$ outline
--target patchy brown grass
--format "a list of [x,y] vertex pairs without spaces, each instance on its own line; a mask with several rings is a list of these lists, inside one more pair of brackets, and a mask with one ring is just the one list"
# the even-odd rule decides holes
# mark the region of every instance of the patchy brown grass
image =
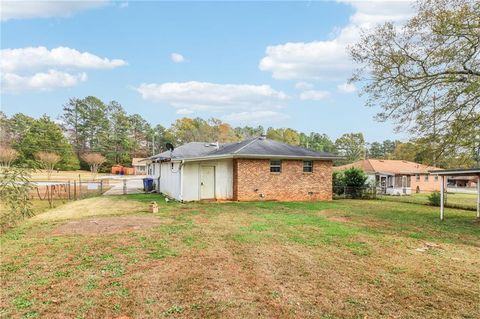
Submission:
[[154,217],[138,216],[128,216],[124,217],[107,217],[91,219],[85,219],[69,222],[60,226],[53,230],[53,235],[71,235],[75,234],[84,235],[99,235],[138,230],[140,229],[154,227],[159,225],[163,222],[159,219]]
[[32,221],[54,221],[76,219],[95,216],[116,215],[120,215],[129,214],[141,210],[147,211],[147,206],[134,201],[122,200],[104,196],[106,197],[96,197],[83,200],[70,202],[66,204],[47,211],[32,218]]
[[[93,176],[91,172],[83,170],[69,171],[58,171],[54,170],[51,174],[50,181],[72,181],[77,180],[80,178],[82,181],[93,180]],[[31,177],[33,181],[48,181],[48,174],[46,170],[36,170]],[[101,176],[109,175],[102,173],[97,174],[97,178]]]
[[[101,198],[88,202],[87,206],[97,206],[99,212],[122,211],[121,216],[75,219],[73,223],[85,223],[93,220],[118,221],[119,226],[125,218],[153,218],[146,228],[130,229],[126,232],[113,232],[87,236],[76,234],[53,235],[54,230],[72,225],[70,220],[50,218],[33,220],[2,237],[2,282],[1,317],[84,318],[116,318],[122,316],[130,318],[226,318],[361,318],[475,318],[479,312],[480,249],[478,225],[467,212],[448,210],[446,223],[436,223],[436,209],[409,204],[355,201],[341,201],[329,203],[197,203],[181,204],[160,202],[160,213],[145,215],[146,207],[153,197],[132,197],[130,215],[121,209],[126,200],[113,197],[108,202]],[[80,218],[84,212],[81,205],[70,207],[71,218]],[[433,248],[420,251],[416,249],[428,245]],[[376,227],[374,221],[389,227]]]

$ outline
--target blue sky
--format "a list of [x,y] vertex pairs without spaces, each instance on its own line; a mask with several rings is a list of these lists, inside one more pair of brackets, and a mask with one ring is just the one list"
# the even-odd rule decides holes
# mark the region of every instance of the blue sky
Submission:
[[185,116],[216,117],[235,125],[258,125],[293,128],[305,132],[316,131],[336,138],[347,132],[363,132],[368,141],[406,137],[393,132],[393,123],[378,123],[373,118],[378,109],[365,107],[356,87],[345,83],[354,68],[344,49],[357,40],[360,28],[370,28],[377,23],[389,20],[402,22],[413,12],[408,2],[360,2],[345,0],[340,2],[137,2],[86,1],[82,2],[2,2],[1,43],[2,90],[0,108],[9,116],[19,111],[36,117],[45,113],[55,118],[61,114],[63,104],[71,97],[97,96],[105,101],[118,100],[129,113],[139,113],[152,123],[167,126],[176,119]]

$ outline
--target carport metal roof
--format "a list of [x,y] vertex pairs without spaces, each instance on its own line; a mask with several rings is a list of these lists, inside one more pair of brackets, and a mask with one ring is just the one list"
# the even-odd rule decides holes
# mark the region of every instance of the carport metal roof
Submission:
[[440,219],[443,220],[444,218],[444,204],[445,182],[445,176],[477,176],[477,208],[476,217],[480,219],[480,168],[475,168],[471,169],[457,169],[435,170],[429,172],[433,175],[437,175],[441,176],[441,188],[440,215]]

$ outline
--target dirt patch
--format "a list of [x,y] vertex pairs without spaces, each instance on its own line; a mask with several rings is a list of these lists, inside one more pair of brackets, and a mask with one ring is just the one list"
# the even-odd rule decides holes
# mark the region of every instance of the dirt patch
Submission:
[[128,231],[132,231],[157,226],[163,223],[160,219],[153,217],[131,216],[126,217],[122,217],[100,218],[80,220],[67,223],[56,228],[53,232],[54,235],[61,235],[76,234],[89,235],[108,234]]
[[39,221],[43,222],[45,221],[77,219],[88,217],[92,218],[103,215],[118,215],[131,214],[136,212],[147,211],[148,209],[148,204],[129,200],[122,200],[118,198],[114,198],[109,196],[98,197],[70,202],[66,204],[47,211],[32,218],[31,221]]
[[332,221],[345,223],[351,221],[351,218],[347,216],[345,216],[345,212],[340,210],[331,209],[327,209],[319,212],[319,215],[321,215]]

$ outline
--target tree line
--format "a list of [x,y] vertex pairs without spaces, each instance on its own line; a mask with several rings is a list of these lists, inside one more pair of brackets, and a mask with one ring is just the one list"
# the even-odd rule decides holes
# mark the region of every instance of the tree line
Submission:
[[[224,143],[238,141],[266,134],[267,138],[290,144],[324,152],[330,152],[342,155],[346,159],[336,161],[336,165],[346,164],[360,159],[371,158],[408,160],[443,167],[472,167],[477,159],[474,152],[447,156],[435,157],[434,143],[425,138],[421,138],[403,142],[396,140],[386,140],[367,144],[362,133],[346,133],[334,141],[325,133],[312,132],[307,134],[290,128],[279,128],[256,126],[234,127],[218,119],[184,118],[178,119],[167,128],[159,124],[153,126],[139,114],[128,114],[120,103],[113,101],[106,103],[95,97],[89,96],[82,99],[72,98],[64,105],[62,114],[57,121],[46,115],[36,118],[20,113],[8,117],[0,112],[0,137],[1,141],[0,160],[4,166],[13,163],[33,167],[39,163],[49,163],[45,159],[57,159],[50,164],[60,170],[88,169],[102,161],[104,170],[116,164],[129,166],[133,157],[146,157],[164,151],[167,142],[177,145],[195,141]],[[103,157],[94,162],[90,160],[93,153]]]

